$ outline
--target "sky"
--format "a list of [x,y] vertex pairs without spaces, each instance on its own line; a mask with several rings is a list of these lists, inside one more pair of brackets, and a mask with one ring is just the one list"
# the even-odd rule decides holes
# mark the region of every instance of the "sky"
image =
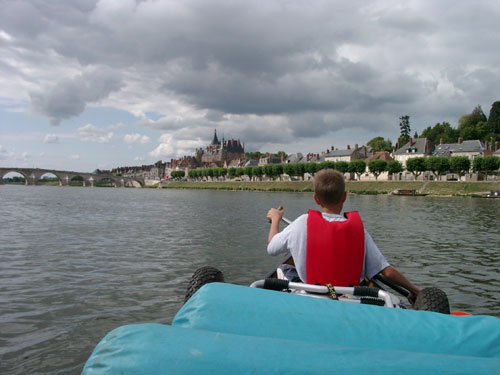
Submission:
[[395,143],[400,133],[399,117],[409,114],[412,133],[446,120],[455,127],[459,118],[480,104],[488,117],[492,103],[500,99],[500,2],[453,0],[294,1],[144,0],[0,0],[0,167],[30,167],[87,172],[115,167],[148,164],[194,154],[195,149],[209,145],[216,128],[219,138],[240,139],[247,151],[320,153],[330,147],[345,149],[347,145],[364,144],[374,137],[381,136]]

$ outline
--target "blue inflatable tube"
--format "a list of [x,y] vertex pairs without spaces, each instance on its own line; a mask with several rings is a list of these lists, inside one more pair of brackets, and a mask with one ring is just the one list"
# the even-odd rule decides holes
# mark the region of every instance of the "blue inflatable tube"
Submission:
[[395,309],[312,298],[227,284],[214,283],[203,286],[178,312],[171,326],[158,324],[141,324],[119,327],[108,334],[96,347],[83,369],[84,375],[125,374],[261,374],[305,374],[384,374],[393,373],[416,374],[438,373],[443,374],[500,374],[500,320],[494,317],[480,316],[457,317],[427,312]]

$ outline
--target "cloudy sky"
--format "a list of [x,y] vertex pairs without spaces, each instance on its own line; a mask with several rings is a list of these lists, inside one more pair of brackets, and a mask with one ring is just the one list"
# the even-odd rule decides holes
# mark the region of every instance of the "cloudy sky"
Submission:
[[408,114],[413,132],[446,120],[456,127],[458,118],[480,104],[488,116],[492,102],[500,99],[500,2],[454,0],[376,1],[329,1],[109,0],[0,0],[0,167],[33,167],[89,171],[127,165],[139,165],[193,154],[195,149],[209,144],[216,127],[219,136],[241,140],[249,151],[319,152],[333,145],[338,148],[365,143],[376,135],[395,140],[399,134],[399,117]]

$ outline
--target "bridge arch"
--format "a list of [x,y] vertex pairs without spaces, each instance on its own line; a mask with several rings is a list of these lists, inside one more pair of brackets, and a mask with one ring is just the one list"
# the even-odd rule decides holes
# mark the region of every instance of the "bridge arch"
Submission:
[[35,183],[37,185],[46,185],[51,184],[56,181],[57,178],[57,182],[58,186],[62,184],[61,179],[56,173],[47,171],[47,172],[43,174],[39,177]]
[[124,180],[124,186],[129,187],[136,187],[134,188],[140,187],[144,187],[144,182],[140,180],[132,178],[128,178]]
[[18,180],[20,185],[21,184],[27,184],[28,178],[27,174],[22,171],[23,170],[9,169],[4,169],[0,170],[0,184],[4,183],[3,179],[14,179],[13,183],[16,183],[16,180]]

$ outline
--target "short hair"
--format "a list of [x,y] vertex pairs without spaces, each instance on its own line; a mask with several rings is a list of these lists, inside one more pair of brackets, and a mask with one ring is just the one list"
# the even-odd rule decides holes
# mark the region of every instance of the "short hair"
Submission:
[[327,205],[335,203],[339,203],[342,199],[343,195],[345,191],[345,183],[343,174],[335,170],[331,169],[325,169],[320,171],[315,175],[314,180],[314,191],[318,200],[322,204]]

